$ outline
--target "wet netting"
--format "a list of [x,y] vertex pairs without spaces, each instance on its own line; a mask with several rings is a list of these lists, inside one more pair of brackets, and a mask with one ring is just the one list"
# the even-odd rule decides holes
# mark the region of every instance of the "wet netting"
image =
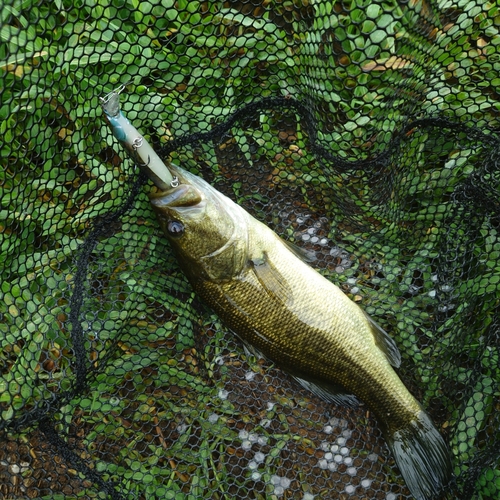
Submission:
[[[407,500],[416,498],[498,500],[500,496],[500,170],[500,8],[495,0],[343,0],[239,0],[224,1],[150,0],[6,0],[0,10],[0,245],[0,498],[227,499],[348,499]],[[351,407],[329,402],[302,387],[278,362],[249,349],[191,288],[158,224],[148,196],[159,189],[141,173],[137,159],[116,140],[98,99],[120,87],[120,109],[162,159],[199,175],[289,242],[309,251],[311,267],[335,284],[393,337],[403,358],[397,374],[426,411],[449,448],[453,471],[440,493],[411,493],[372,409],[362,402]]]

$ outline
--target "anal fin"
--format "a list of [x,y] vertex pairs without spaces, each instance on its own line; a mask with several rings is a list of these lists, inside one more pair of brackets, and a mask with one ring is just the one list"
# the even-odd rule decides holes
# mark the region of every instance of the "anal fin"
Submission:
[[331,384],[314,381],[310,381],[293,375],[291,376],[306,389],[325,401],[339,405],[352,408],[359,406],[360,402],[353,394],[346,394],[342,387]]

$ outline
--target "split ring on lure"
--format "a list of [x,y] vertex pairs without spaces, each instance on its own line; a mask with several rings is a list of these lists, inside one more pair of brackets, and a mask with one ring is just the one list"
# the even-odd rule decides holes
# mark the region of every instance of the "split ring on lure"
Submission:
[[124,115],[120,109],[120,105],[119,94],[126,88],[124,84],[100,99],[102,108],[104,112],[106,120],[118,141],[124,146],[134,159],[139,159],[138,164],[147,174],[157,187],[163,191],[167,190],[178,185],[178,179],[173,177],[168,168],[145,139]]

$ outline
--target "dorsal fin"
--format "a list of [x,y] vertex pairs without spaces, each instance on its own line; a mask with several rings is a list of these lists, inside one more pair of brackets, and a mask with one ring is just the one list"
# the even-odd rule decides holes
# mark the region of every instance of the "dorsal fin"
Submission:
[[317,259],[315,252],[307,250],[298,246],[295,244],[285,240],[281,239],[281,240],[293,254],[301,260],[309,264],[316,261]]
[[401,365],[401,355],[397,346],[394,340],[365,312],[363,311],[365,315],[369,322],[371,329],[373,335],[377,346],[385,355],[391,365],[397,368]]

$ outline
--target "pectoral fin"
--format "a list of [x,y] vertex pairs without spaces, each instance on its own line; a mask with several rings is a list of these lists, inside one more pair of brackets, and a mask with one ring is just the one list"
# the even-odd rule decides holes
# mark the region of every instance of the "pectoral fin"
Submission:
[[366,313],[364,313],[370,324],[371,330],[375,340],[377,347],[384,353],[388,360],[391,365],[397,368],[401,365],[401,355],[397,346],[392,338]]
[[290,286],[273,264],[269,260],[265,253],[259,258],[255,258],[250,261],[251,266],[257,279],[270,298],[276,301],[284,303],[288,306],[292,305],[293,301],[292,291]]

